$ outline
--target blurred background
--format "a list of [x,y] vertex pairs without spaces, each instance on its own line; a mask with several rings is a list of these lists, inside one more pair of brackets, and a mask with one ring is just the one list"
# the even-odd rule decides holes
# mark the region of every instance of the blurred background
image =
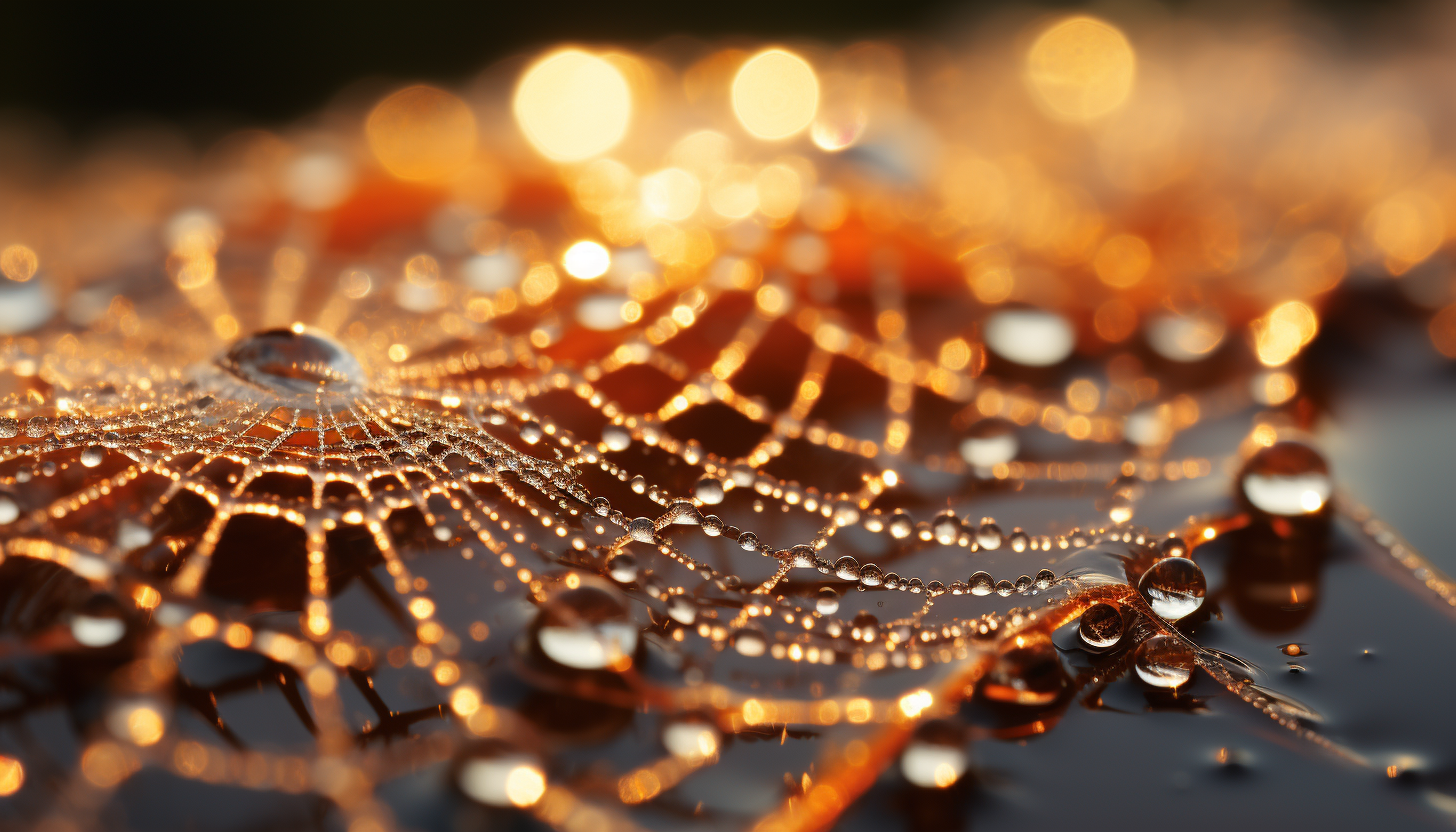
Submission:
[[499,59],[536,54],[543,46],[568,41],[647,47],[669,38],[842,41],[903,35],[953,46],[955,37],[996,17],[1028,18],[1047,12],[1080,9],[1118,20],[1168,16],[1276,18],[1293,14],[1305,18],[1299,30],[1357,51],[1409,48],[1436,37],[1422,1],[1309,0],[1305,2],[1015,2],[1011,0],[898,0],[891,2],[736,0],[732,3],[651,1],[625,4],[577,2],[523,3],[207,3],[101,4],[21,2],[0,3],[0,117],[23,117],[46,130],[55,150],[101,132],[158,122],[185,129],[202,142],[239,127],[280,124],[312,112],[361,83],[370,90],[415,80],[455,87]]

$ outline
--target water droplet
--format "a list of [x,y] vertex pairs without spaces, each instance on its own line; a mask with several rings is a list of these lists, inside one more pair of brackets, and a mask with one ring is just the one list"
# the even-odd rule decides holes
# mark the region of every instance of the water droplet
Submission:
[[694,495],[697,500],[708,505],[717,505],[723,501],[725,493],[722,481],[714,477],[705,476],[699,479],[694,486]]
[[0,417],[0,438],[13,438],[19,434],[19,423],[17,419],[10,417]]
[[1029,536],[1022,530],[1018,528],[1013,530],[1012,534],[1007,539],[1007,543],[1014,552],[1020,553],[1026,551],[1029,545]]
[[1055,573],[1048,569],[1042,569],[1037,574],[1035,580],[1035,584],[1038,589],[1043,590],[1049,589],[1056,579]]
[[1195,665],[1195,658],[1192,650],[1178,639],[1171,636],[1157,635],[1139,645],[1135,660],[1135,669],[1138,676],[1149,685],[1162,688],[1175,688],[1189,682]]
[[995,590],[998,595],[1002,597],[1009,597],[1015,590],[1015,586],[1011,581],[1002,579],[995,586]]
[[748,657],[760,657],[767,651],[767,639],[762,632],[752,629],[743,629],[736,632],[732,638],[732,645],[737,652]]
[[1332,484],[1327,463],[1319,453],[1303,442],[1281,441],[1256,453],[1244,465],[1239,480],[1243,495],[1253,507],[1268,514],[1287,517],[1305,516],[1321,511],[1332,493]]
[[1191,559],[1175,557],[1156,561],[1139,579],[1139,590],[1155,613],[1170,621],[1176,621],[1196,611],[1202,605],[1206,590],[1206,582],[1202,570]]
[[263,331],[238,341],[219,362],[222,366],[245,380],[279,393],[288,395],[313,394],[320,389],[349,389],[363,381],[365,374],[357,359],[342,345],[323,332],[302,327]]
[[653,521],[646,517],[639,517],[630,521],[626,527],[626,534],[636,541],[648,543],[653,542],[655,533]]
[[49,420],[43,416],[35,416],[26,421],[25,432],[27,437],[37,439],[43,437],[49,432],[50,426]]
[[851,556],[842,556],[834,563],[834,569],[836,576],[844,580],[858,580],[860,576],[860,568],[856,559]]
[[541,607],[535,623],[535,638],[543,653],[558,664],[582,670],[622,669],[630,665],[638,642],[638,626],[632,621],[628,604],[615,589],[596,578],[584,578],[579,587],[555,591]]
[[594,512],[598,515],[604,517],[608,516],[611,512],[610,502],[605,497],[597,497],[592,500],[591,506]]
[[816,564],[815,550],[809,545],[801,544],[793,547],[780,556],[793,568],[814,568]]
[[1172,537],[1161,541],[1158,545],[1158,551],[1161,556],[1166,557],[1187,557],[1189,549],[1186,543],[1183,539],[1176,537]]
[[608,573],[612,580],[622,583],[630,583],[636,580],[639,571],[636,557],[630,553],[623,552],[612,556],[607,563]]
[[704,517],[701,523],[704,533],[711,537],[715,537],[719,536],[723,533],[726,524],[722,519],[715,515],[709,515]]
[[1019,442],[1013,424],[1001,419],[983,419],[973,424],[959,446],[959,452],[965,462],[979,469],[991,468],[999,464],[1008,463],[1014,459],[1019,449]]
[[93,468],[98,466],[102,461],[104,456],[104,452],[103,448],[97,445],[92,445],[84,448],[80,455],[80,461],[82,465],[88,468]]
[[545,435],[543,429],[537,423],[528,422],[520,428],[519,434],[523,441],[533,445],[541,441]]
[[980,596],[989,595],[994,589],[994,579],[990,574],[984,571],[978,571],[971,575],[968,582],[969,590],[973,595]]
[[1002,358],[1023,366],[1044,367],[1058,364],[1070,355],[1075,345],[1075,334],[1070,323],[1062,316],[1045,310],[1026,308],[1022,309],[1005,309],[991,314],[985,321],[984,336],[987,347]]
[[602,441],[610,451],[623,451],[631,445],[632,439],[630,432],[623,425],[609,424],[602,429]]
[[468,797],[483,804],[506,807],[510,806],[523,807],[534,805],[546,791],[546,780],[543,770],[535,757],[496,740],[488,740],[472,748],[462,757],[455,779],[461,791]]
[[716,754],[720,745],[721,735],[718,729],[708,720],[695,717],[690,717],[670,722],[663,730],[663,745],[674,756],[689,761],[700,761]]
[[745,532],[738,537],[738,542],[741,548],[747,551],[755,551],[758,546],[758,539],[755,533],[749,532]]
[[1078,631],[1081,638],[1088,646],[1098,649],[1110,648],[1120,641],[1123,631],[1123,618],[1120,610],[1109,603],[1096,603],[1084,612],[1080,620]]
[[943,545],[953,545],[959,537],[961,528],[958,518],[953,514],[946,512],[937,516],[932,524],[932,532],[936,541]]
[[946,788],[957,782],[964,774],[969,764],[965,733],[960,727],[946,721],[934,720],[920,726],[905,747],[900,760],[901,771],[907,781],[920,788]]
[[646,492],[647,483],[645,478],[641,475],[635,475],[629,482],[629,486],[634,493],[643,494]]
[[874,564],[867,564],[860,568],[859,580],[862,585],[868,587],[873,587],[881,585],[884,580],[884,575],[880,568]]
[[914,524],[909,515],[900,511],[896,511],[892,517],[888,525],[888,529],[893,538],[900,539],[904,539],[910,536],[914,528]]
[[1032,588],[1033,580],[1030,576],[1022,575],[1016,581],[1014,586],[1017,593],[1024,594]]
[[987,521],[981,524],[976,533],[976,542],[981,549],[994,550],[1001,546],[1003,538],[1001,530],[995,523]]
[[816,611],[822,615],[833,615],[838,611],[840,604],[839,594],[832,587],[824,587],[817,593],[815,605]]
[[686,626],[690,626],[695,622],[697,615],[697,604],[691,597],[682,594],[670,595],[666,603],[666,614],[675,621]]

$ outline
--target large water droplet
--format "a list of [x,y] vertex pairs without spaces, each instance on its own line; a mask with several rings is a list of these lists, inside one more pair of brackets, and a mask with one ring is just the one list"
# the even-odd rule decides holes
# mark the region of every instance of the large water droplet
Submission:
[[572,668],[589,670],[622,669],[630,665],[638,640],[638,626],[632,621],[627,603],[610,585],[591,583],[585,578],[579,587],[556,591],[542,606],[535,623],[535,638],[543,653],[556,663]]
[[963,776],[969,765],[969,756],[965,747],[966,739],[964,731],[954,724],[937,720],[925,724],[918,729],[902,753],[900,764],[902,773],[907,781],[922,788],[948,788]]
[[1007,463],[1014,459],[1019,449],[1019,445],[1014,425],[1002,419],[985,419],[974,423],[959,446],[960,455],[969,464],[979,469]]
[[1196,611],[1202,604],[1206,591],[1206,581],[1201,568],[1190,559],[1178,557],[1170,557],[1156,562],[1144,572],[1139,582],[1139,590],[1155,613],[1167,620],[1176,621]]
[[1058,364],[1070,355],[1075,345],[1075,334],[1070,323],[1062,316],[1048,311],[1036,309],[1008,309],[993,313],[986,321],[984,332],[986,345],[1000,357],[1024,366],[1043,367]]
[[1244,497],[1256,508],[1271,515],[1290,517],[1304,516],[1318,512],[1324,507],[1332,492],[1332,484],[1327,463],[1317,451],[1301,442],[1282,441],[1259,451],[1246,462],[1239,480]]
[[1135,660],[1135,669],[1138,676],[1145,682],[1156,687],[1167,688],[1176,688],[1188,682],[1195,666],[1195,658],[1192,650],[1175,637],[1161,635],[1150,638],[1140,645]]
[[280,393],[291,394],[312,394],[321,389],[347,389],[361,383],[365,375],[361,364],[344,346],[322,332],[300,326],[264,331],[238,341],[218,363],[245,380]]
[[488,805],[525,807],[535,804],[545,792],[546,781],[542,768],[534,756],[511,747],[497,740],[488,740],[466,751],[462,757],[456,775],[456,782],[463,793],[474,800]]
[[1120,610],[1110,604],[1104,603],[1097,603],[1084,612],[1080,620],[1078,631],[1081,638],[1089,646],[1096,649],[1106,649],[1114,646],[1120,641],[1123,631],[1123,620]]

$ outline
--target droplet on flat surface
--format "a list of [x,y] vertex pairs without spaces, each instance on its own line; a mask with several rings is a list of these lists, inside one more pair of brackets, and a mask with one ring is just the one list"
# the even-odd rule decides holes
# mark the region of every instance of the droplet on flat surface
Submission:
[[839,594],[833,588],[825,587],[820,590],[816,597],[816,611],[823,615],[833,615],[838,611],[840,604]]
[[324,333],[303,326],[264,331],[240,340],[230,349],[220,362],[225,368],[248,381],[280,393],[291,394],[311,394],[321,389],[345,389],[362,382],[365,374],[358,360],[342,345]]
[[1327,463],[1317,451],[1302,442],[1282,441],[1259,451],[1246,462],[1239,479],[1242,494],[1255,508],[1268,514],[1287,517],[1299,517],[1319,512],[1329,499],[1333,487]]
[[533,756],[492,740],[470,750],[462,759],[456,775],[456,782],[465,795],[478,802],[494,806],[531,806],[545,793],[546,781],[541,765]]
[[629,665],[638,641],[638,626],[632,621],[626,601],[614,589],[584,582],[579,587],[557,591],[543,604],[538,615],[535,629],[536,641],[546,656],[557,663],[571,668],[591,670],[624,668]]
[[1195,664],[1195,658],[1191,649],[1174,637],[1159,635],[1149,639],[1139,646],[1135,661],[1135,669],[1138,676],[1149,685],[1162,688],[1176,688],[1190,681]]
[[1190,559],[1178,557],[1170,557],[1157,562],[1145,571],[1139,581],[1139,590],[1155,613],[1169,621],[1176,621],[1196,611],[1202,605],[1206,590],[1206,581],[1201,568]]
[[1080,620],[1078,631],[1081,638],[1088,646],[1098,649],[1106,649],[1116,645],[1120,641],[1123,630],[1123,620],[1120,610],[1108,603],[1097,603],[1084,612]]
[[987,318],[984,331],[986,346],[1000,357],[1017,364],[1033,367],[1044,367],[1058,364],[1070,355],[1075,345],[1075,333],[1067,319],[1055,313],[1037,309],[1008,309],[995,312]]
[[974,423],[959,445],[960,454],[966,463],[979,468],[990,468],[996,465],[1008,463],[1014,459],[1019,449],[1019,442],[1012,424],[1002,419],[986,419]]
[[952,724],[937,720],[925,724],[918,729],[902,753],[900,761],[901,771],[907,781],[920,788],[946,788],[954,784],[963,776],[969,765],[969,755],[966,749],[964,733]]

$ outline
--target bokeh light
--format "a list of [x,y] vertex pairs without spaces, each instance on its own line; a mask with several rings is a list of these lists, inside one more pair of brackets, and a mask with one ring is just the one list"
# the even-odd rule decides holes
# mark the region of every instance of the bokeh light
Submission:
[[808,127],[815,117],[819,96],[819,83],[813,68],[802,57],[783,49],[769,49],[755,55],[743,64],[734,78],[732,86],[732,105],[740,124],[753,136],[766,140],[779,140],[791,137]]
[[632,92],[622,72],[606,59],[576,49],[566,49],[550,54],[531,66],[520,79],[513,101],[513,111],[519,127],[536,150],[553,161],[564,162],[581,161],[600,154],[617,145],[627,133],[633,110]]
[[576,243],[567,249],[562,258],[563,266],[567,273],[576,278],[587,280],[598,278],[607,272],[611,264],[610,252],[602,245],[592,241],[584,240]]
[[1133,48],[1121,31],[1105,21],[1092,17],[1079,15],[1064,20],[1050,27],[1037,38],[1027,55],[1026,70],[1028,83],[1039,102],[1056,118],[1071,121],[1087,121],[1109,114],[1125,103],[1132,91],[1136,70],[1136,60]]
[[470,109],[459,97],[428,85],[415,85],[391,94],[374,107],[366,121],[366,133],[370,148],[381,165],[394,176],[408,180],[436,180],[458,171],[473,157],[476,146],[476,121]]

